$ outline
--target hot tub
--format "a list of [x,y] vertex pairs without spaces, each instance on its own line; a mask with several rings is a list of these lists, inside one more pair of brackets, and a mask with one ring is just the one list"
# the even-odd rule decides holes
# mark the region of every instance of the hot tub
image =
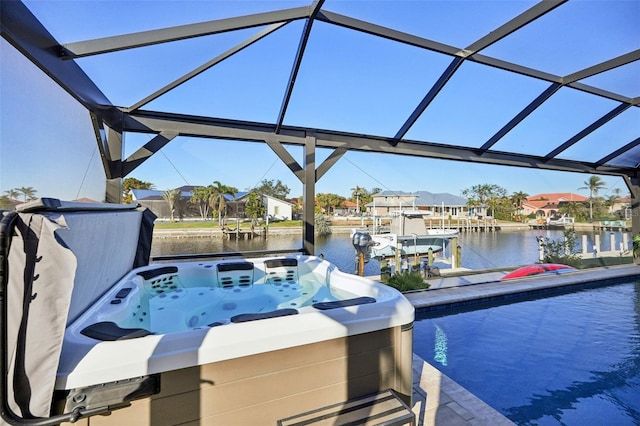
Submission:
[[[114,411],[104,423],[168,424],[205,420],[213,424],[274,424],[277,419],[391,387],[410,403],[412,379],[412,336],[414,308],[401,293],[377,282],[342,272],[325,260],[317,257],[297,255],[279,258],[258,258],[157,264],[132,270],[66,328],[56,383],[57,394],[63,411],[108,403],[112,406],[132,401],[140,393],[154,395],[134,401],[130,407]],[[91,418],[92,425],[102,417]]]

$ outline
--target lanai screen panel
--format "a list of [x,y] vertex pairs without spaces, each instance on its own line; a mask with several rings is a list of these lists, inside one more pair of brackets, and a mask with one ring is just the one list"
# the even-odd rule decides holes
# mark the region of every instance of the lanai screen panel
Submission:
[[[132,116],[151,113],[160,125],[124,126],[121,130],[156,135],[170,127],[181,135],[245,139],[247,129],[256,130],[258,141],[274,133],[281,143],[301,144],[300,139],[279,137],[284,134],[317,134],[318,146],[451,159],[498,164],[502,163],[592,173],[634,174],[638,164],[634,153],[640,137],[640,1],[568,1],[518,2],[330,1],[248,2],[170,2],[56,2],[24,1],[25,6],[54,38],[60,61],[75,61],[112,105],[87,105],[111,126],[115,124],[109,110]],[[242,130],[236,134],[214,130],[199,132],[174,123],[194,123],[196,116],[206,126],[218,124]],[[3,17],[3,35],[15,45],[22,42],[10,35],[18,24]],[[66,71],[40,65],[64,80]]]

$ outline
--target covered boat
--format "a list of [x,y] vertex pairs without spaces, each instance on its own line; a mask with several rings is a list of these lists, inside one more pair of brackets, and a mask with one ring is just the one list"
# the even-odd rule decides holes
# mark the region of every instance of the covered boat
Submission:
[[453,229],[440,228],[432,229],[427,229],[424,220],[424,212],[404,210],[397,213],[392,219],[390,233],[380,233],[372,235],[372,239],[374,243],[371,249],[371,256],[380,259],[408,256],[416,256],[420,257],[428,255],[430,251],[434,254],[442,252],[446,247],[451,239],[458,235],[458,231]]

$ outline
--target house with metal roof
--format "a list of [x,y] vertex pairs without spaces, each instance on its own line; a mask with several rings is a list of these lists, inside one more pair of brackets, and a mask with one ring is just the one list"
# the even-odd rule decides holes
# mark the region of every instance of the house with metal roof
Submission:
[[418,191],[410,193],[401,191],[393,191],[389,190],[380,192],[372,196],[374,200],[366,205],[368,211],[375,216],[391,216],[394,212],[410,210],[418,210],[422,212],[426,215],[441,216],[463,217],[469,215],[469,209],[466,198],[447,193],[433,193],[426,191]]

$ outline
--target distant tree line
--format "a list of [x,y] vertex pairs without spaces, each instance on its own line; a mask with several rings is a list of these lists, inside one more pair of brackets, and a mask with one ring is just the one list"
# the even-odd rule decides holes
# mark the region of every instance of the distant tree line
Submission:
[[349,198],[333,193],[317,193],[315,199],[315,214],[331,214],[335,213],[336,209],[344,209],[346,200],[356,203],[356,213],[359,214],[366,210],[366,205],[373,201],[373,197],[376,193],[381,192],[380,188],[375,187],[369,190],[359,186],[355,186],[354,188],[351,188],[351,195]]
[[[239,190],[231,185],[227,185],[215,180],[212,184],[205,186],[195,186],[190,197],[186,197],[179,188],[171,189],[163,191],[162,196],[169,208],[171,221],[175,220],[175,216],[185,209],[188,204],[197,208],[201,218],[205,220],[217,216],[219,224],[227,212],[227,196],[235,200]],[[261,184],[250,190],[245,208],[246,217],[256,220],[264,216],[265,208],[258,194],[268,195],[280,199],[285,200],[291,190],[279,180],[265,180]],[[155,184],[134,178],[126,178],[123,182],[123,203],[133,203],[132,189],[155,189]]]
[[[521,190],[508,195],[506,189],[496,184],[479,184],[463,190],[462,194],[467,200],[467,205],[471,207],[481,206],[488,209],[487,214],[501,220],[519,220],[524,219],[522,205],[529,195]],[[612,189],[612,194],[606,197],[599,196],[599,192],[607,187],[605,183],[599,176],[592,176],[577,190],[589,190],[588,202],[565,202],[559,205],[558,210],[560,214],[573,217],[578,221],[591,221],[595,218],[611,217],[613,213],[613,206],[617,203],[621,196],[619,188]]]
[[31,201],[37,198],[36,196],[37,190],[32,187],[21,187],[19,188],[15,188],[4,191],[4,194],[0,198],[0,209],[13,209],[16,203],[16,201],[25,202]]
[[[218,216],[219,222],[224,215],[225,211],[226,196],[234,197],[238,192],[237,188],[224,184],[219,181],[215,181],[209,186],[195,186],[191,198],[185,199],[179,189],[167,190],[163,192],[163,197],[172,213],[172,218],[187,203],[196,206],[202,219]],[[362,212],[366,210],[366,205],[373,201],[373,195],[381,191],[380,187],[369,190],[363,187],[355,186],[351,191],[351,197],[347,198],[333,193],[320,193],[315,196],[315,214],[332,214],[338,209],[343,209],[347,200],[356,203],[356,212]],[[302,197],[292,200],[287,199],[291,189],[279,180],[268,180],[264,179],[261,183],[250,191],[249,199],[245,207],[247,217],[256,219],[264,216],[264,207],[255,194],[261,194],[288,201],[293,202],[294,206],[294,213],[301,212],[303,204]],[[154,183],[143,181],[136,178],[125,178],[123,184],[123,203],[133,203],[131,189],[155,189]]]

